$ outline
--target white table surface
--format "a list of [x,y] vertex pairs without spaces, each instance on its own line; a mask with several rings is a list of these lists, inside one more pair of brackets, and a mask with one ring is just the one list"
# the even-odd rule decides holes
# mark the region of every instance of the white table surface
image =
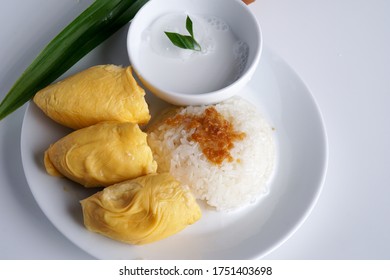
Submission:
[[[365,1],[361,0],[258,0],[250,6],[261,23],[266,45],[286,60],[307,84],[321,109],[327,130],[329,149],[329,160],[327,176],[320,198],[309,217],[293,236],[278,248],[265,257],[265,259],[390,259],[390,122],[390,1],[384,0]],[[94,259],[65,238],[49,221],[37,205],[28,187],[22,168],[20,153],[20,133],[25,106],[0,122],[0,259]],[[0,1],[0,95],[2,99],[15,80],[45,44],[73,18],[92,2],[81,0],[38,0],[20,1]],[[103,63],[125,64],[121,58],[127,57],[124,42],[126,27],[110,38],[110,53],[102,46],[82,60],[74,69],[98,58]]]

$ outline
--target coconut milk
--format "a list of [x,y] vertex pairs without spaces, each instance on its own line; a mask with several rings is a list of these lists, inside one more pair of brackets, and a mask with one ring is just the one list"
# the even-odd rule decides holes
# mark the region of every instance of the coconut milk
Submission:
[[179,33],[185,35],[190,35],[185,27],[187,14],[175,13],[165,15],[156,20],[144,31],[142,41],[140,48],[140,67],[145,74],[144,78],[152,82],[154,86],[177,92],[192,94],[206,93],[220,89],[232,83],[240,77],[246,66],[249,52],[249,48],[247,44],[239,39],[232,31],[229,25],[222,19],[212,16],[190,15],[193,25],[194,37],[201,47],[201,51],[186,50],[175,46],[168,38],[164,32],[166,31]]

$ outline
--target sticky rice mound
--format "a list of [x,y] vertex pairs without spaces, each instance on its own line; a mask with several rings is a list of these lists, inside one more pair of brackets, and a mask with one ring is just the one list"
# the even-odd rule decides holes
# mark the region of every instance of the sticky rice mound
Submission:
[[[176,108],[164,113],[148,130],[148,143],[152,150],[155,159],[158,164],[158,172],[168,172],[184,184],[188,185],[196,198],[206,201],[208,205],[215,207],[219,211],[224,211],[236,209],[255,201],[260,195],[268,192],[267,184],[272,173],[275,161],[275,147],[273,129],[252,104],[241,98],[235,97],[216,105],[192,106],[181,108]],[[202,150],[200,143],[191,138],[197,128],[188,129],[184,122],[173,125],[166,121],[178,115],[189,116],[200,116],[210,107],[215,108],[218,113],[222,115],[225,120],[233,125],[234,130],[245,135],[242,139],[234,141],[230,153],[231,158],[217,164],[209,159]]]

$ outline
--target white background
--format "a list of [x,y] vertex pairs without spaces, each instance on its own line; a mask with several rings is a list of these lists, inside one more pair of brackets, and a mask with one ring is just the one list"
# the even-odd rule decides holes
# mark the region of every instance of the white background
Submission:
[[[264,258],[269,259],[390,259],[390,114],[388,109],[390,102],[390,1],[382,0],[365,1],[361,0],[258,0],[249,6],[257,16],[261,24],[266,45],[286,60],[307,84],[321,109],[327,130],[329,146],[329,163],[327,176],[322,193],[312,213],[299,230],[281,246]],[[0,259],[92,259],[59,233],[43,214],[30,193],[22,169],[19,143],[22,120],[25,107],[0,122]],[[92,1],[76,0],[50,0],[2,1],[0,11],[0,94],[1,100],[15,80],[38,53],[41,48],[71,20],[89,5]],[[124,45],[126,27],[111,39],[111,49],[108,53],[103,46],[84,58],[84,64],[98,55],[107,63],[127,64],[109,53],[120,53],[126,56]]]

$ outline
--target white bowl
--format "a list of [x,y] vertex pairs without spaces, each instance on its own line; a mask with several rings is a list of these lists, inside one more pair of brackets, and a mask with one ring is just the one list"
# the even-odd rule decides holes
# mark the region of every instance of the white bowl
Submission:
[[[250,80],[259,62],[262,50],[262,38],[260,26],[250,9],[240,0],[151,0],[141,8],[130,25],[127,40],[127,48],[131,64],[137,75],[145,87],[158,97],[170,103],[177,105],[196,105],[217,103],[229,98],[238,93]],[[196,40],[199,33],[202,41],[201,46],[206,44],[206,54],[177,48],[168,40],[163,31],[170,31],[165,26],[159,31],[160,25],[155,23],[169,17],[183,17],[182,21],[174,23],[173,28],[183,29],[177,32],[184,35],[185,29],[185,14],[193,20],[193,26]],[[238,42],[244,42],[244,46],[247,52],[243,59],[247,62],[238,72],[232,68],[231,59],[215,59],[220,55],[227,55],[233,57],[233,45]],[[221,36],[213,28],[217,26],[214,19],[221,20],[222,27],[226,26],[236,40],[234,44],[226,43],[218,45],[218,41],[213,36]],[[156,36],[160,42],[171,44],[169,55],[156,50],[156,45],[150,46]],[[211,30],[212,36],[206,34]],[[232,77],[234,71],[236,76]],[[213,23],[214,27],[210,27]]]

